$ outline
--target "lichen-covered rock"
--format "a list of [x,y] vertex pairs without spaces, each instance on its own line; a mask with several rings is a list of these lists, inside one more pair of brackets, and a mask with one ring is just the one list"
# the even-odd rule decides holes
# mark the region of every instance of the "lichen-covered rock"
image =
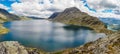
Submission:
[[[84,45],[73,49],[70,49],[62,51],[61,50],[61,54],[120,54],[120,32],[118,32],[111,35],[106,36],[108,37],[102,38],[101,38],[93,42],[90,42]],[[56,53],[58,53],[57,51]]]
[[28,54],[28,53],[25,47],[24,47],[17,42],[11,41],[7,41],[5,42],[1,42],[0,45],[0,54]]
[[31,48],[25,47],[21,45],[17,42],[15,41],[3,41],[5,42],[1,42],[0,45],[0,54],[47,54],[47,53],[39,49],[33,48]]

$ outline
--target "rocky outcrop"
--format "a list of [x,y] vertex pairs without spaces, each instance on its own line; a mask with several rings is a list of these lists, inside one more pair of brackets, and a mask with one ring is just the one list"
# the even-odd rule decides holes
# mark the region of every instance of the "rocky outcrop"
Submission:
[[46,53],[38,49],[34,48],[27,48],[19,44],[18,42],[14,41],[4,41],[6,42],[1,42],[0,45],[0,54],[46,54]]
[[28,54],[27,50],[24,48],[26,47],[24,47],[17,42],[9,41],[10,42],[5,41],[7,42],[1,42],[0,45],[0,54]]
[[60,54],[120,54],[120,32],[118,32],[113,34],[106,36],[108,37],[102,38],[101,38],[93,42],[90,42],[84,45],[73,49],[69,49],[62,51],[60,51],[53,54],[55,54],[59,53]]
[[89,27],[93,29],[97,32],[100,32],[108,34],[112,33],[112,31],[107,30],[106,27],[103,22],[98,19],[98,18],[91,16],[86,13],[82,12],[77,8],[75,7],[71,7],[73,8],[68,8],[66,9],[53,19],[53,21],[60,22],[67,24],[69,24],[76,25]]

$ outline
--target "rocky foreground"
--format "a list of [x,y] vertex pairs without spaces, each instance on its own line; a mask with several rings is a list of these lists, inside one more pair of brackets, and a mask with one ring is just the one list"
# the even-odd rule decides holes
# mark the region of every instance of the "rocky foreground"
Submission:
[[4,41],[6,42],[1,42],[0,45],[0,54],[45,54],[45,52],[44,52],[41,50],[40,50],[33,48],[27,48],[18,43],[19,42],[13,41]]
[[120,54],[120,32],[118,32],[113,34],[106,36],[108,37],[102,38],[101,38],[93,42],[90,42],[84,45],[73,49],[69,49],[62,51],[60,51],[53,54]]

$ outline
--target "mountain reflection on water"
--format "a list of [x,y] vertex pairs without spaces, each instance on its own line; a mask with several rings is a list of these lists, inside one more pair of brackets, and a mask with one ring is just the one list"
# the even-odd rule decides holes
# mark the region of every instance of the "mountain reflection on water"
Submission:
[[33,47],[45,50],[46,51],[55,51],[64,49],[69,48],[77,47],[91,41],[93,41],[101,37],[103,37],[106,35],[102,33],[97,33],[92,30],[92,29],[85,27],[75,26],[71,25],[67,25],[60,23],[52,22],[45,20],[32,20],[28,21],[20,21],[8,22],[4,24],[6,25],[3,25],[10,29],[10,32],[9,33],[4,35],[0,37],[0,41],[17,41],[21,43],[21,44],[26,46],[29,47]]

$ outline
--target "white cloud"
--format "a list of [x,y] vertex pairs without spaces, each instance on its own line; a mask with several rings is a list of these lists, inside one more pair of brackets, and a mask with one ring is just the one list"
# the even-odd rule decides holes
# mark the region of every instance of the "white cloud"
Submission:
[[[87,0],[87,5],[88,3],[89,7],[94,9],[98,12],[90,15],[94,15],[95,17],[95,15],[99,17],[105,17],[118,18],[120,19],[120,13],[119,15],[120,11],[119,8],[120,10],[120,0]],[[114,10],[110,13],[104,13],[101,11],[107,10],[107,9],[111,10],[109,9]]]
[[87,4],[92,8],[96,9],[97,11],[100,10],[100,11],[106,9],[112,9],[119,8],[120,7],[119,4],[120,6],[120,1],[118,0],[87,0]]
[[0,4],[0,8],[7,10],[10,9],[8,7],[2,4]]
[[58,12],[62,11],[66,8],[75,6],[75,1],[73,0],[69,1],[71,0],[55,0],[52,2],[49,0],[21,0],[20,2],[22,3],[17,3],[17,2],[12,4],[12,6],[11,4],[12,8],[15,12],[16,13],[20,15],[31,16],[45,17],[46,18],[50,16],[53,12]]
[[[78,7],[81,11],[86,12],[91,15],[93,16],[102,17],[112,17],[119,18],[120,16],[119,14],[120,10],[119,12],[120,7],[119,4],[120,6],[120,1],[118,0],[85,0],[88,2],[86,2],[89,6],[91,8],[95,9],[97,12],[96,13],[91,11],[86,7],[85,7],[83,2],[81,1],[83,0],[20,0],[20,3],[16,2],[11,5],[12,7],[12,8],[16,14],[27,16],[34,16],[47,18],[48,17],[54,12],[60,12],[69,7],[73,7],[74,6]],[[106,13],[100,12],[106,9],[111,9],[114,11],[111,13]]]

